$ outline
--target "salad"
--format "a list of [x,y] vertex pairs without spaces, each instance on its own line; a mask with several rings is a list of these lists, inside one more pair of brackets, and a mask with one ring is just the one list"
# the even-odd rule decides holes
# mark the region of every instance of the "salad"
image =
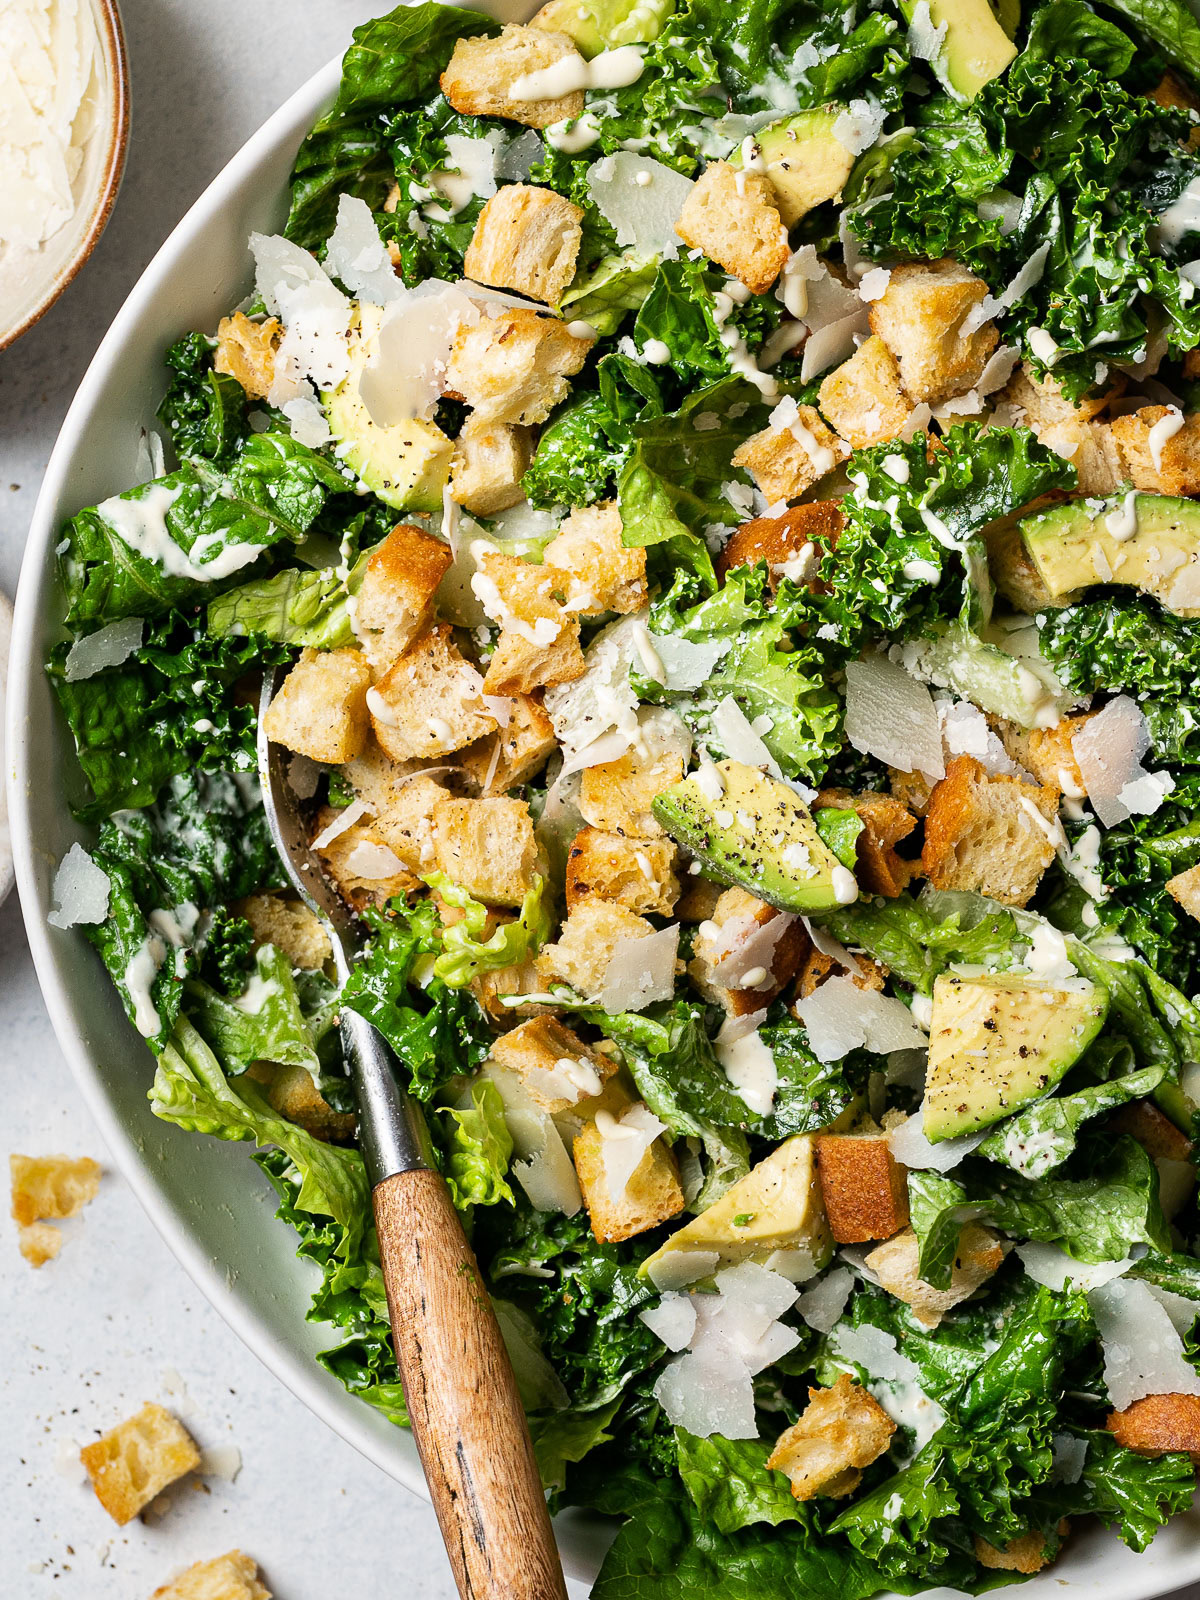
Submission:
[[[350,1006],[392,1044],[496,1302],[552,1502],[624,1518],[593,1591],[602,1600],[980,1590],[1043,1570],[1092,1518],[1139,1551],[1191,1499],[1200,1447],[1200,1275],[1193,1144],[1200,1114],[1200,699],[1200,26],[1180,1],[790,0],[551,0],[527,27],[434,3],[403,7],[357,30],[336,100],[299,149],[284,233],[250,236],[255,290],[213,328],[187,332],[167,353],[168,382],[138,485],[72,517],[58,547],[66,627],[47,665],[79,758],[73,804],[91,834],[58,864],[51,921],[91,941],[154,1060],[153,1111],[185,1130],[249,1142],[320,1280],[311,1316],[340,1330],[324,1366],[399,1426],[405,1421],[337,1017]],[[257,679],[284,669],[266,720],[329,877],[370,930],[362,957],[339,992],[323,927],[282,885],[255,779]]]

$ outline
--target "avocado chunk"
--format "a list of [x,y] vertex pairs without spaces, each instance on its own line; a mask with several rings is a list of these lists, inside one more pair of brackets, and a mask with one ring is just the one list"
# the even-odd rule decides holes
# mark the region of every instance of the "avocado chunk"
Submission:
[[[755,137],[782,221],[789,229],[814,207],[841,194],[854,165],[855,155],[835,137],[834,126],[842,107],[806,111],[766,126]],[[728,158],[731,166],[742,167],[743,158],[741,148]]]
[[359,331],[352,346],[349,375],[337,389],[321,396],[337,454],[380,499],[397,510],[434,511],[441,507],[454,449],[453,443],[435,424],[414,418],[384,428],[374,422],[359,394],[359,380],[373,347],[382,317],[382,308],[362,304],[359,309]]
[[606,50],[633,43],[649,42],[657,38],[666,22],[676,12],[675,0],[547,0],[531,20],[530,26],[567,34],[587,59]]
[[1102,582],[1130,586],[1158,600],[1168,610],[1184,618],[1200,617],[1200,503],[1188,499],[1131,492],[1115,499],[1076,499],[1025,519],[1019,524],[1024,547],[1053,599],[1068,603],[1087,588]]
[[673,1234],[663,1246],[640,1265],[643,1277],[657,1263],[674,1254],[701,1251],[718,1253],[718,1268],[746,1262],[765,1264],[776,1251],[797,1252],[786,1274],[795,1281],[817,1274],[832,1256],[832,1240],[824,1210],[815,1159],[815,1141],[811,1135],[797,1135],[786,1140],[707,1209]]
[[709,876],[727,884],[739,886],[778,909],[803,914],[832,910],[856,900],[858,892],[854,876],[835,856],[822,839],[807,808],[786,784],[742,763],[726,760],[661,792],[653,801],[652,813],[668,834],[700,860]]
[[969,700],[985,712],[1005,718],[1023,729],[1055,726],[1079,699],[1064,688],[1048,661],[1040,654],[1038,630],[1029,618],[1019,618],[1017,624],[986,623],[978,632],[958,621],[906,647],[905,658],[914,674]]
[[[1002,74],[1018,53],[987,0],[927,0],[929,22],[935,31],[945,26],[941,47],[933,63],[935,73],[950,93],[959,99],[972,100],[989,81]],[[901,0],[901,9],[911,26],[926,0]],[[1011,20],[1012,8],[1007,6],[1007,20]]]
[[973,977],[941,974],[934,983],[923,1126],[931,1143],[968,1134],[993,1124],[1047,1094],[1062,1078],[1099,1032],[1108,1010],[1108,991],[1084,978],[1052,981],[1014,972]]

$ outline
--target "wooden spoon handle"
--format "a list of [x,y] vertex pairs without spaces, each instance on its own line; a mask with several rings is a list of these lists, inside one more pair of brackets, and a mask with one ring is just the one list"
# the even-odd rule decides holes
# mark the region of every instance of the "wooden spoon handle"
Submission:
[[512,1369],[487,1292],[442,1178],[430,1170],[411,1170],[386,1178],[374,1190],[374,1209],[396,1353],[414,1435],[462,1600],[566,1600],[565,1584],[526,1421]]

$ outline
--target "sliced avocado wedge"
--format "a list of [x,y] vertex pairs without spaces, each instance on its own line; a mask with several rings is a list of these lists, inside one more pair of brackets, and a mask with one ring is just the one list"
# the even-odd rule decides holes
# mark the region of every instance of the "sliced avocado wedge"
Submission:
[[676,12],[675,0],[548,0],[531,19],[530,26],[567,34],[587,59],[606,50],[633,43],[649,42],[657,38],[666,22]]
[[811,1257],[811,1271],[797,1258],[803,1277],[817,1274],[831,1258],[833,1248],[816,1171],[813,1136],[799,1134],[782,1143],[711,1206],[671,1236],[667,1242],[641,1264],[639,1271],[643,1276],[670,1255],[698,1251],[717,1252],[720,1267],[746,1262],[763,1264],[777,1251],[800,1252]]
[[943,973],[934,983],[923,1127],[931,1143],[968,1134],[991,1125],[1044,1095],[1058,1083],[1099,1032],[1108,1011],[1108,991],[1084,978],[1052,981],[1021,974],[1007,973],[968,978]]
[[[1002,74],[1018,53],[987,0],[927,0],[929,20],[934,30],[946,27],[941,48],[933,64],[935,73],[952,95],[963,100],[972,100],[988,82]],[[911,25],[919,8],[926,0],[901,0],[901,9]]]
[[653,800],[652,813],[667,833],[702,862],[709,876],[723,883],[740,886],[778,909],[801,914],[831,910],[857,899],[856,879],[824,843],[807,808],[786,784],[742,763],[726,760],[663,791]]
[[[855,155],[834,136],[834,125],[843,108],[838,106],[802,112],[766,126],[755,136],[782,220],[789,229],[814,207],[840,195],[855,164]],[[739,169],[744,162],[740,148],[729,157],[729,164]]]
[[1064,602],[1099,582],[1130,586],[1153,597],[1174,614],[1187,618],[1200,617],[1200,503],[1193,500],[1132,492],[1112,499],[1077,499],[1024,519],[1019,526],[1024,547],[1052,598]]
[[378,333],[382,312],[377,306],[361,305],[348,376],[336,390],[322,394],[322,404],[335,441],[335,452],[382,501],[398,510],[434,511],[440,508],[454,450],[453,442],[433,423],[414,418],[385,428],[375,424],[359,394],[359,381]]

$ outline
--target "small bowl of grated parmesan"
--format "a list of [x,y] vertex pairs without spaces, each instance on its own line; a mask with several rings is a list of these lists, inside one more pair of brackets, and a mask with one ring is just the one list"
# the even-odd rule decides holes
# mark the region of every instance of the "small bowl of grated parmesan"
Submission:
[[112,212],[123,171],[130,121],[130,91],[124,38],[116,0],[5,0],[0,6],[0,350],[15,340],[46,312],[90,256]]

